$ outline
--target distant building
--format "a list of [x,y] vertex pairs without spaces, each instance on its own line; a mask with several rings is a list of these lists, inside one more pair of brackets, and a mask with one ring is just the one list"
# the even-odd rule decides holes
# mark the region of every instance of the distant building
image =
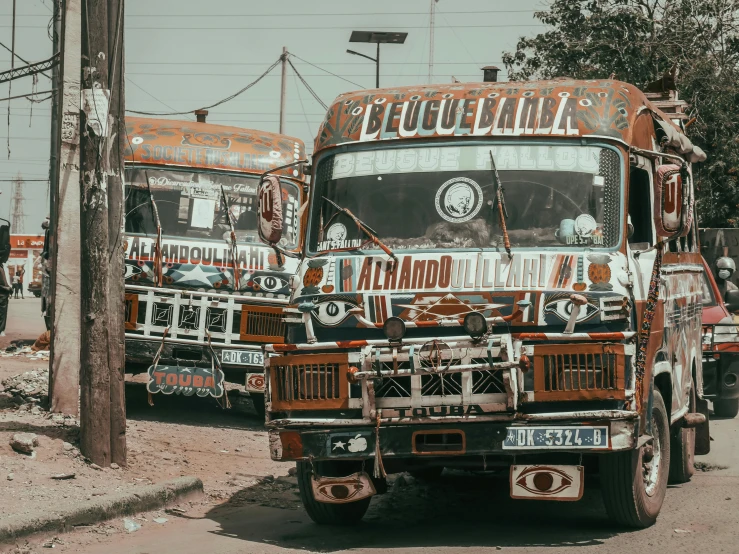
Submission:
[[12,275],[21,268],[25,268],[24,283],[24,293],[27,289],[29,283],[33,281],[41,281],[40,265],[37,262],[43,249],[44,239],[44,235],[28,235],[10,234],[11,252],[5,267],[8,278],[8,283],[12,282]]

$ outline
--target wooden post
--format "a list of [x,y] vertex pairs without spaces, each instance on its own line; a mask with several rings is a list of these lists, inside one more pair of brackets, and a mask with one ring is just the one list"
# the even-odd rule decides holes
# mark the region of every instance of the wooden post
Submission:
[[79,152],[80,76],[81,0],[66,0],[63,4],[61,32],[61,52],[58,83],[59,113],[56,129],[58,149],[58,169],[51,183],[50,252],[51,263],[50,284],[49,312],[51,324],[50,378],[49,390],[51,411],[78,416],[79,396],[80,347],[80,195]]
[[108,18],[109,78],[111,95],[110,114],[110,170],[108,176],[109,232],[109,261],[108,318],[111,419],[111,461],[121,466],[126,466],[125,364],[125,329],[124,251],[123,247],[125,220],[124,209],[125,203],[124,180],[124,154],[127,141],[125,117],[124,58],[124,0],[108,0]]
[[[122,117],[123,99],[120,89],[122,81],[122,35],[121,6],[115,0],[82,0],[81,133],[80,160],[81,210],[81,316],[82,322],[81,343],[80,400],[81,452],[94,463],[104,467],[111,463],[115,444],[116,458],[125,462],[125,425],[122,386],[123,352],[120,346],[123,314],[122,293],[122,274],[120,249],[111,250],[111,245],[120,244],[122,189],[122,155],[119,144],[120,130],[126,127]],[[115,97],[111,96],[111,83],[118,88]],[[111,20],[115,21],[114,29],[109,28]],[[118,205],[110,206],[111,200]],[[109,43],[112,33],[113,45]]]

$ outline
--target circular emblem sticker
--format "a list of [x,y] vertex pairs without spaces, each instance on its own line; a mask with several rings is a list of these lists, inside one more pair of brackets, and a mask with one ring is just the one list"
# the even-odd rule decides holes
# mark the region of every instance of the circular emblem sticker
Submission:
[[483,197],[481,187],[474,181],[470,179],[462,177],[457,177],[447,181],[438,189],[435,199],[435,203],[437,211],[442,218],[448,221],[458,223],[468,221],[477,215],[481,208],[483,203]]
[[335,223],[326,231],[326,240],[339,242],[345,240],[347,235],[347,230],[346,226],[340,223]]

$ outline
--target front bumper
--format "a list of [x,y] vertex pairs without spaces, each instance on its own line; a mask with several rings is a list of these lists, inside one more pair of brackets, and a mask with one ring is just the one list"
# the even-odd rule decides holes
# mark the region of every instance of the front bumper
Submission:
[[704,352],[703,365],[703,397],[712,400],[719,400],[739,398],[739,352],[733,352],[721,351],[719,352]]
[[[369,426],[365,425],[344,426],[272,428],[269,432],[270,452],[272,459],[277,461],[346,459],[361,460],[373,458],[377,447],[377,435],[379,429],[379,448],[383,459],[398,459],[457,456],[473,456],[543,454],[554,452],[579,453],[591,453],[630,450],[637,444],[638,418],[636,412],[622,411],[613,411],[607,419],[604,413],[562,414],[541,414],[526,417],[535,419],[527,421],[513,415],[501,416],[507,419],[496,422],[477,422],[473,420],[444,423]],[[534,425],[541,428],[547,422],[556,427],[571,426],[579,427],[594,426],[605,426],[609,428],[608,443],[597,449],[589,447],[567,447],[526,449],[520,448],[513,450],[504,448],[504,441],[510,430],[524,429]],[[418,433],[455,436],[454,444],[441,446],[436,450],[432,447],[419,448]],[[337,443],[342,443],[337,449]]]

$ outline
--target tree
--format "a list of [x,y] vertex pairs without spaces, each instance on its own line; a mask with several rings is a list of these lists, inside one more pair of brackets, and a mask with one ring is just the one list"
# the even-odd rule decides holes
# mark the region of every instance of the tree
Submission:
[[533,37],[521,37],[514,52],[504,52],[503,59],[512,80],[566,77],[585,79],[614,77],[643,87],[675,67],[679,70],[677,85],[680,96],[691,104],[689,116],[694,119],[687,131],[692,141],[707,152],[708,161],[694,168],[698,195],[700,224],[704,226],[739,226],[739,83],[739,0],[553,0],[548,10],[535,13],[535,17],[552,28]]

